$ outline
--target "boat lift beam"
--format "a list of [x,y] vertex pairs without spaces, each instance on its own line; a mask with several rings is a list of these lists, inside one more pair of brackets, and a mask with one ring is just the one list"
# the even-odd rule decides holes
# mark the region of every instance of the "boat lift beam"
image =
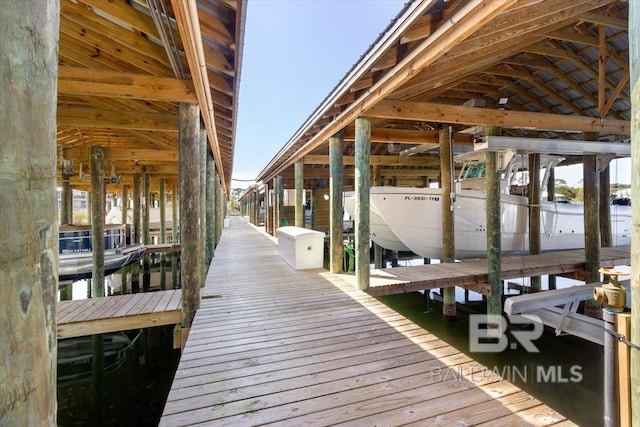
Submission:
[[[578,304],[582,301],[593,298],[593,289],[603,285],[599,282],[589,284],[576,286],[568,288],[515,296],[507,299],[504,306],[504,312],[509,315],[518,314],[536,320],[541,320],[544,325],[555,329],[556,334],[567,333],[577,336],[600,345],[604,345],[604,321],[577,313]],[[630,292],[630,280],[620,281],[620,285]]]
[[508,149],[533,153],[565,155],[612,155],[616,157],[630,157],[631,153],[631,144],[627,142],[609,142],[574,140],[546,139],[542,138],[529,138],[502,136],[485,136],[474,142],[474,151],[498,151]]

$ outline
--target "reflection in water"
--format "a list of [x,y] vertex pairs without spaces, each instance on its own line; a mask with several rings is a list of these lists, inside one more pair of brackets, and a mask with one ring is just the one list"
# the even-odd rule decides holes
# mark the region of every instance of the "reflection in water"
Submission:
[[381,297],[377,299],[400,313],[488,368],[484,371],[477,368],[473,375],[491,375],[501,377],[513,383],[571,420],[581,426],[601,426],[603,418],[603,347],[570,335],[555,336],[554,330],[546,329],[542,337],[534,342],[540,353],[528,353],[521,345],[511,349],[511,336],[509,348],[500,353],[482,353],[469,351],[469,325],[468,316],[474,307],[481,313],[485,310],[480,302],[465,307],[458,304],[458,321],[453,324],[446,323],[442,317],[442,304],[437,301],[428,301],[427,297],[419,292]]
[[[58,380],[58,426],[157,426],[179,361],[180,351],[172,349],[173,326],[167,326],[114,334],[104,334],[104,370],[102,403],[94,402],[91,364],[93,359],[92,348],[92,338],[59,340]],[[99,421],[94,419],[95,414],[101,414]]]

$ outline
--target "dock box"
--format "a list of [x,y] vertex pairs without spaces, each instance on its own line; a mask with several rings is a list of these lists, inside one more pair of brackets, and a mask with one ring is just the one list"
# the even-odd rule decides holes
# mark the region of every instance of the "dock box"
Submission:
[[289,226],[277,228],[278,244],[278,253],[281,258],[295,270],[323,268],[324,246],[324,233],[299,227]]

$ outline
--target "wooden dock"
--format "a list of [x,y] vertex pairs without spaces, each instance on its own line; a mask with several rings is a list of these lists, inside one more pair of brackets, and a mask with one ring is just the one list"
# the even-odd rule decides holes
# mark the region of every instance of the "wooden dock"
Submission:
[[57,309],[57,338],[59,339],[158,326],[177,324],[181,323],[181,289],[163,291],[121,295],[81,300],[63,301],[58,302]]
[[[369,294],[376,296],[386,295],[453,286],[469,287],[474,290],[483,291],[482,286],[487,282],[487,262],[483,259],[476,259],[450,264],[434,264],[406,267],[400,267],[371,270]],[[515,256],[502,258],[502,269],[501,276],[503,280],[553,274],[567,277],[580,278],[585,266],[584,248],[576,250],[553,252],[536,255]],[[630,246],[625,246],[601,248],[601,267],[612,267],[618,265],[630,265]],[[355,286],[355,275],[348,275],[347,279]]]
[[342,275],[334,275],[322,270],[294,271],[277,256],[277,245],[239,218],[234,217],[224,232],[209,272],[200,308],[197,312],[172,385],[160,424],[164,426],[199,425],[233,426],[267,424],[290,425],[472,425],[575,425],[561,415],[512,384],[498,377],[478,375],[482,368],[480,364],[363,292],[354,289]]

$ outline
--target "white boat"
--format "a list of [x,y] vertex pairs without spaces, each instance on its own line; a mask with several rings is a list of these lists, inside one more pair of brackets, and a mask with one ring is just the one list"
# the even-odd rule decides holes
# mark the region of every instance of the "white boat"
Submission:
[[[92,277],[93,264],[92,245],[92,227],[87,225],[66,225],[59,228],[59,261],[58,276],[60,282],[75,281]],[[145,253],[146,247],[142,245],[131,245],[131,228],[127,225],[118,225],[106,224],[104,230],[104,263],[105,275],[111,274],[123,267],[138,261]]]
[[[435,188],[372,187],[370,200],[371,208],[401,241],[413,252],[424,257],[441,259],[443,255],[442,246],[442,205],[441,189]],[[484,189],[485,154],[472,152],[458,157],[465,162],[460,178],[455,184],[454,219],[455,259],[486,257],[486,195]],[[528,220],[528,198],[524,193],[527,186],[522,184],[524,170],[527,166],[527,156],[516,154],[514,150],[506,150],[504,166],[501,175],[501,250],[504,255],[529,253]],[[575,249],[584,247],[583,205],[541,201],[540,230],[541,251],[547,251]],[[611,205],[611,221],[614,246],[629,245],[631,240],[631,206]],[[541,164],[543,168],[541,188],[545,189],[549,174],[548,170],[564,159],[558,156],[541,155]]]
[[[398,251],[411,251],[398,237],[380,216],[372,205],[370,207],[370,235],[373,242],[386,249]],[[355,193],[351,191],[352,192],[344,192],[344,209],[352,218],[355,217]]]

